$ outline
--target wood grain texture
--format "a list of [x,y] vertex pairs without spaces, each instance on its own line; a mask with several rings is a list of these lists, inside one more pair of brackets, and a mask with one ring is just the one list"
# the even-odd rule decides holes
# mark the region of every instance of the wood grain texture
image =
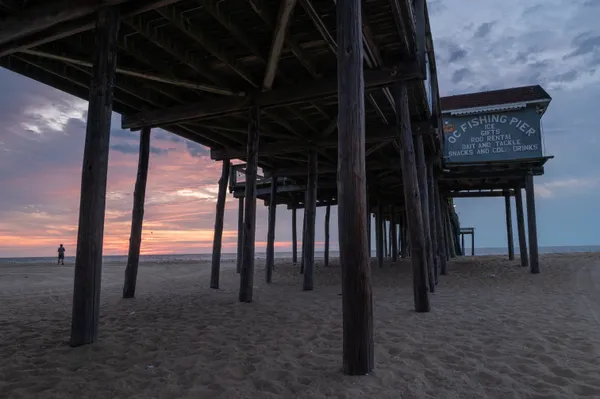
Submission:
[[123,292],[123,298],[133,298],[135,293],[141,245],[145,197],[148,173],[150,146],[150,128],[145,128],[141,130],[140,139],[138,167],[133,199],[132,221],[129,245],[128,258],[125,273]]
[[249,112],[249,119],[247,149],[247,162],[245,172],[245,204],[243,234],[243,243],[242,266],[240,274],[240,280],[239,301],[248,303],[252,302],[253,296],[254,265],[255,261],[256,202],[256,184],[258,160],[258,151],[260,124],[260,111],[258,107],[252,107]]
[[324,225],[325,240],[324,247],[324,265],[325,267],[329,266],[329,258],[330,236],[330,220],[331,206],[327,204],[326,209]]
[[421,196],[419,190],[415,151],[410,123],[410,116],[406,83],[400,83],[393,87],[393,93],[397,110],[397,124],[401,126],[399,130],[400,154],[404,187],[404,195],[406,206],[407,224],[410,241],[410,249],[413,274],[413,289],[415,312],[430,312],[430,307],[427,283],[427,256],[425,248],[425,236],[423,224],[423,214],[421,208]]
[[374,367],[373,314],[371,276],[368,248],[366,222],[365,120],[363,68],[362,23],[361,0],[338,0],[337,11],[337,43],[340,50],[338,54],[338,170],[337,178],[338,192],[338,223],[340,254],[342,273],[343,333],[343,373],[351,375],[362,375],[370,373]]
[[[513,235],[512,216],[510,196],[508,193],[504,195],[505,203],[505,208],[506,224],[507,234],[508,252],[508,256],[509,260],[514,260],[514,240]],[[464,256],[464,251],[463,254]]]
[[515,191],[516,210],[519,245],[521,266],[526,267],[529,265],[527,243],[527,239],[525,229],[524,211],[523,207],[522,192],[521,188],[515,188],[514,193]]
[[305,211],[306,217],[306,232],[305,243],[303,243],[304,265],[303,291],[309,291],[314,289],[314,259],[315,237],[316,208],[317,190],[317,181],[318,177],[317,170],[317,153],[316,148],[310,148],[308,156],[308,174],[307,191]]
[[529,256],[530,272],[533,274],[540,274],[539,263],[538,243],[537,234],[537,228],[535,202],[534,183],[533,174],[528,174],[526,178],[526,185],[527,215],[529,239]]
[[89,93],[88,117],[83,159],[78,235],[74,277],[74,286],[70,346],[78,346],[97,341],[98,329],[102,266],[102,256],[106,198],[106,191],[111,121],[117,58],[117,40],[119,28],[119,12],[116,7],[100,9],[97,14],[95,41],[96,50],[94,54],[92,76]]
[[425,250],[425,256],[427,264],[427,271],[429,291],[433,293],[435,290],[435,278],[433,261],[433,257],[430,228],[429,203],[428,176],[424,144],[422,135],[413,136],[415,151],[415,156],[417,165],[417,175],[420,198],[420,204],[422,216]]
[[292,258],[293,264],[297,264],[297,208],[295,203],[292,209]]
[[230,159],[222,160],[222,169],[220,178],[218,184],[218,192],[216,208],[214,231],[211,270],[210,287],[214,289],[219,289],[220,266],[221,262],[222,239],[224,219],[225,204],[231,164]]
[[236,272],[239,274],[241,271],[243,255],[243,235],[244,213],[244,197],[240,197],[238,200],[238,230],[237,245],[236,268]]
[[271,184],[270,201],[268,211],[268,226],[267,239],[266,262],[265,278],[267,283],[272,283],[272,276],[274,265],[275,233],[276,219],[277,175],[273,174],[271,178],[272,179]]

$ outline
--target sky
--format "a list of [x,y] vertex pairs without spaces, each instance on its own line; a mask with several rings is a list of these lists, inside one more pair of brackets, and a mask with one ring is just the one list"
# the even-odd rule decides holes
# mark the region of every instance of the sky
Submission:
[[[497,1],[429,0],[428,4],[435,47],[441,96],[533,84],[541,84],[554,98],[542,120],[545,154],[555,156],[547,164],[544,176],[535,178],[539,245],[544,246],[600,245],[600,212],[597,205],[600,198],[600,143],[597,115],[600,110],[600,26],[596,23],[600,10],[600,0],[504,0],[500,6]],[[0,257],[53,256],[59,243],[64,243],[68,255],[75,255],[81,174],[87,103],[0,67]],[[152,132],[150,165],[141,254],[202,253],[211,251],[218,179],[222,165],[210,160],[207,148],[158,130]],[[127,253],[139,143],[137,133],[120,130],[120,116],[115,114],[112,120],[111,143],[108,177],[104,255],[118,255]],[[456,203],[462,226],[476,227],[476,247],[504,247],[507,243],[503,198],[457,199]],[[226,205],[223,252],[235,252],[237,237],[237,201],[228,195]],[[278,206],[276,234],[276,251],[289,251],[291,247],[291,212]],[[265,251],[267,212],[260,200],[257,212],[257,251]],[[316,249],[322,249],[324,209],[317,208]],[[332,250],[337,247],[337,213],[334,206],[331,216]]]

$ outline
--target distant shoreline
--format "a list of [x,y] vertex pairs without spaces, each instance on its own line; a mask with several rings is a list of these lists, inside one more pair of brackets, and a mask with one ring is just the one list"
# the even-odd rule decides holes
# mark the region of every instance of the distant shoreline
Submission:
[[[141,260],[145,262],[162,261],[210,261],[212,257],[212,253],[199,253],[197,254],[165,254],[141,255]],[[600,245],[584,245],[580,246],[543,246],[539,247],[540,254],[579,253],[585,253],[600,252]],[[56,256],[47,256],[43,257],[0,257],[0,263],[28,264],[56,262]],[[497,255],[502,255],[507,253],[507,248],[498,247],[480,248],[476,247],[475,252],[476,256]],[[107,262],[126,262],[128,255],[106,255],[102,258]],[[226,252],[221,254],[223,262],[236,260],[237,254],[234,252]],[[292,258],[292,251],[276,251],[275,256],[279,259]],[[265,259],[265,251],[261,250],[256,252],[255,260]],[[314,252],[316,258],[323,258],[324,254],[323,251],[318,250]],[[336,250],[332,250],[329,254],[333,257],[338,257],[340,253]],[[65,262],[74,262],[74,256],[65,256]],[[465,249],[468,257],[470,254],[470,248]],[[301,247],[298,251],[298,256],[301,257]],[[516,255],[518,255],[518,246],[515,247]],[[372,251],[372,257],[375,257],[375,251]]]

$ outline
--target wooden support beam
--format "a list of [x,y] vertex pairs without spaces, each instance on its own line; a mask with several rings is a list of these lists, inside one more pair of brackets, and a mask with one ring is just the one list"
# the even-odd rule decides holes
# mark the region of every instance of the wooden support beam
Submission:
[[385,218],[382,218],[382,224],[383,244],[383,250],[384,258],[389,257],[388,246],[388,237],[387,222]]
[[[336,78],[313,81],[298,85],[276,89],[271,91],[259,93],[238,98],[225,98],[198,103],[181,105],[158,110],[144,111],[130,116],[122,117],[122,129],[136,129],[145,126],[153,127],[191,120],[196,120],[211,117],[230,115],[248,110],[253,104],[266,109],[272,107],[287,106],[330,96],[336,94],[338,90],[338,83]],[[417,65],[413,62],[405,62],[392,69],[369,70],[364,72],[364,89],[369,90],[388,86],[398,81],[414,79],[417,75]]]
[[83,160],[78,232],[74,279],[74,284],[70,346],[79,346],[95,342],[98,335],[98,324],[100,312],[100,296],[101,286],[103,235],[104,227],[111,119],[116,71],[117,51],[117,40],[119,28],[119,11],[117,7],[101,8],[97,14],[95,38],[94,65],[89,94],[88,114]]
[[428,286],[431,293],[435,292],[435,277],[433,260],[432,243],[430,227],[429,202],[428,177],[427,166],[425,154],[425,148],[422,135],[413,137],[414,141],[415,156],[417,165],[417,174],[420,197],[420,203],[422,215],[425,250],[425,254],[427,265]]
[[374,367],[373,312],[370,264],[366,231],[366,181],[365,158],[365,121],[364,90],[367,83],[363,78],[363,58],[361,40],[362,8],[360,0],[338,0],[337,15],[337,45],[344,50],[338,56],[338,80],[339,84],[338,101],[338,222],[340,254],[342,273],[343,333],[343,373],[350,375],[364,375],[370,373]]
[[[302,235],[301,250],[302,250],[301,254],[301,258],[300,273],[303,274],[305,269],[305,246],[307,242],[306,236],[307,228],[307,213],[305,209],[303,213]],[[305,196],[304,203],[305,205],[307,202],[307,192],[305,192]]]
[[505,210],[506,222],[507,234],[508,252],[508,256],[509,260],[514,260],[514,241],[513,237],[512,216],[510,198],[510,194],[505,193],[504,197],[505,201]]
[[330,218],[331,206],[327,204],[326,208],[325,217],[325,223],[324,221],[325,227],[325,231],[324,254],[324,266],[327,267],[329,266],[329,256],[330,232],[329,234],[330,228]]
[[221,260],[222,238],[224,219],[225,204],[227,191],[227,187],[231,164],[229,159],[225,159],[222,164],[222,172],[218,184],[218,194],[216,208],[214,231],[212,259],[211,269],[210,288],[217,289],[219,288],[220,267]]
[[296,204],[294,204],[292,210],[292,260],[294,265],[298,264],[297,263],[297,209]]
[[[138,71],[121,67],[118,67],[116,71],[120,74],[133,77],[172,85],[189,89],[231,96],[237,94],[230,90],[223,89],[213,85],[197,83],[187,80],[158,75],[151,73],[142,71]],[[93,66],[91,62],[81,59],[71,55],[61,54],[56,54],[35,50],[23,50],[19,53],[27,54],[44,58],[56,60],[70,64],[77,65],[89,68]]]
[[244,197],[240,197],[238,200],[238,227],[237,246],[236,269],[237,274],[241,273],[242,264],[243,256],[243,249],[244,245],[243,236],[244,228],[243,230],[244,222]]
[[426,27],[425,0],[413,0],[414,7],[415,25],[415,40],[416,54],[420,67],[423,78],[426,76],[426,70],[427,66],[426,61]]
[[262,86],[263,86],[263,90],[271,90],[283,48],[289,25],[297,0],[284,0],[279,3],[281,4],[277,21],[273,34],[272,41]]
[[423,215],[421,208],[421,196],[415,156],[415,150],[410,122],[410,115],[407,86],[404,82],[393,86],[393,93],[397,110],[397,123],[400,127],[399,131],[400,153],[404,191],[407,214],[408,229],[410,233],[413,276],[414,303],[416,312],[430,312],[430,307],[427,286],[427,261]]
[[148,172],[150,145],[150,138],[151,128],[145,128],[141,130],[140,139],[138,167],[134,193],[131,230],[129,244],[128,259],[125,271],[125,276],[123,292],[123,298],[133,298],[135,294],[141,243],[145,196]]
[[[337,138],[324,138],[311,143],[306,140],[302,141],[298,140],[283,140],[271,143],[265,143],[260,149],[260,156],[271,156],[279,154],[289,154],[298,153],[306,151],[311,147],[324,148],[333,148],[337,147]],[[388,144],[397,134],[397,125],[384,125],[382,126],[370,126],[368,134],[365,137],[365,143],[381,143]],[[229,147],[222,149],[211,149],[210,154],[212,160],[233,159],[243,159],[245,154],[242,148]],[[424,122],[414,121],[414,133],[419,134],[430,130],[430,126],[429,122]]]
[[[315,66],[313,64],[304,53],[299,44],[288,35],[284,35],[285,43],[303,66],[313,78],[318,78],[320,77],[316,70]],[[256,13],[265,23],[269,27],[275,30],[277,29],[278,21],[281,19],[280,16],[276,19],[271,11],[267,7],[264,1],[258,0],[247,0],[249,4]]]
[[208,36],[194,23],[185,17],[181,12],[173,6],[158,9],[157,11],[174,25],[179,30],[201,46],[209,53],[221,61],[248,83],[255,88],[259,87],[251,73],[233,57],[230,55]]
[[504,197],[508,191],[508,195],[513,196],[515,191],[511,190],[510,191],[504,190],[487,190],[485,191],[452,191],[448,193],[449,197],[456,198],[476,198],[499,197]]
[[265,274],[267,283],[272,283],[272,274],[274,266],[275,233],[276,218],[277,176],[273,175],[271,179],[270,196],[270,201],[268,211],[268,231],[267,238],[266,261],[266,267]]
[[529,264],[528,258],[527,243],[527,239],[525,231],[524,211],[523,209],[522,192],[520,188],[514,189],[516,204],[517,225],[518,229],[519,246],[521,266],[526,268]]
[[431,242],[431,251],[433,264],[434,280],[436,286],[438,283],[438,278],[440,270],[438,252],[437,217],[435,207],[436,198],[435,188],[434,167],[432,162],[427,162],[427,177],[428,197],[429,223]]
[[243,247],[242,264],[240,282],[239,301],[248,303],[252,302],[253,292],[254,267],[255,255],[256,201],[256,184],[258,160],[258,149],[260,125],[260,111],[258,107],[251,107],[249,114],[247,161],[245,172],[245,207],[244,218],[243,239],[244,243]]
[[391,214],[391,244],[392,260],[393,262],[397,262],[398,254],[398,248],[397,243],[398,245],[397,227],[396,212],[393,206],[392,205]]
[[384,259],[383,261],[384,255],[384,246],[383,239],[384,241],[383,232],[384,226],[383,217],[383,206],[381,202],[382,201],[378,201],[377,207],[376,220],[376,249],[377,263],[379,268],[383,268]]
[[529,241],[529,256],[530,270],[532,274],[540,274],[539,263],[538,243],[537,236],[537,228],[535,204],[535,199],[533,175],[529,173],[525,180],[526,188],[527,214]]
[[371,225],[372,221],[371,216],[370,199],[368,194],[369,192],[368,187],[365,188],[366,194],[366,218],[367,240],[367,250],[369,262],[370,265],[371,254],[372,255],[371,249],[372,244],[371,231],[372,226]]
[[304,272],[303,291],[313,290],[314,281],[314,260],[315,238],[316,201],[317,195],[317,181],[318,177],[317,170],[317,153],[315,148],[311,148],[309,152],[307,192],[306,205],[305,211],[306,215],[306,241],[303,247],[305,268]]
[[437,244],[438,250],[437,252],[439,261],[440,275],[447,275],[447,255],[444,224],[442,215],[441,206],[441,198],[440,194],[439,185],[437,181],[435,181],[434,184],[435,195],[433,199],[435,207],[436,226],[437,236]]

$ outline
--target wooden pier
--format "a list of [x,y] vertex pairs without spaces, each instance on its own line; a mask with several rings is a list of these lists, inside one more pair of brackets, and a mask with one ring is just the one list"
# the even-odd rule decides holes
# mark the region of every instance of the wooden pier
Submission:
[[[457,254],[457,220],[448,198],[464,189],[519,189],[526,185],[531,272],[539,272],[533,198],[533,175],[538,174],[544,162],[520,163],[519,179],[505,179],[507,169],[498,172],[495,166],[479,168],[446,167],[443,152],[442,105],[438,93],[436,61],[426,0],[333,0],[329,1],[263,0],[218,1],[208,0],[58,0],[50,2],[16,0],[0,3],[0,66],[89,101],[74,288],[71,346],[93,343],[98,335],[103,231],[111,113],[121,113],[123,129],[141,130],[140,162],[134,197],[131,241],[123,297],[134,297],[141,236],[150,129],[157,127],[210,148],[211,159],[223,162],[219,185],[210,287],[218,289],[224,202],[228,183],[239,203],[238,268],[240,275],[239,302],[253,302],[257,198],[269,206],[267,282],[277,278],[273,270],[276,205],[285,204],[291,210],[305,209],[302,238],[302,290],[319,289],[314,277],[315,207],[337,205],[343,306],[343,372],[353,375],[369,374],[374,368],[373,319],[370,272],[369,213],[376,212],[379,265],[383,259],[383,237],[387,237],[392,258],[411,256],[415,312],[428,312],[438,276],[448,273],[447,261]],[[235,182],[242,168],[246,178],[242,186]],[[484,173],[496,176],[495,180],[485,180]]]

